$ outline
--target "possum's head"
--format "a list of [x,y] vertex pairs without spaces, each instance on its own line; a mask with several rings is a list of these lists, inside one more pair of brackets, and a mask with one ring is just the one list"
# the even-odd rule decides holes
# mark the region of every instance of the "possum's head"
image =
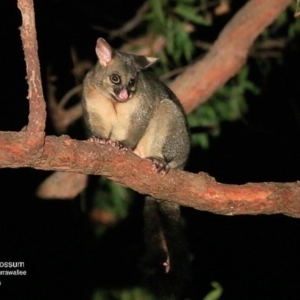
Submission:
[[98,58],[97,73],[97,85],[102,93],[116,101],[121,102],[125,102],[133,96],[136,90],[139,77],[139,72],[156,62],[158,60],[152,57],[140,56],[119,52],[110,47],[110,46],[103,38],[98,38],[95,50]]

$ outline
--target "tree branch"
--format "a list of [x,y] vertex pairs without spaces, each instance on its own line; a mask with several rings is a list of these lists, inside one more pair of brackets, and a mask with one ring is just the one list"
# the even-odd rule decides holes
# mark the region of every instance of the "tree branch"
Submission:
[[[45,170],[55,170],[99,175],[103,175],[142,194],[147,194],[159,199],[169,200],[184,206],[188,206],[197,209],[225,215],[256,214],[273,214],[280,213],[295,217],[300,217],[300,183],[250,183],[243,185],[231,185],[219,183],[205,173],[193,174],[178,170],[170,170],[168,174],[164,176],[153,172],[151,162],[141,159],[130,151],[125,153],[112,146],[94,144],[90,142],[72,140],[68,136],[54,137],[48,136],[45,140],[44,152],[29,162],[19,155],[12,154],[9,159],[7,155],[3,159],[0,151],[0,165],[4,167],[28,167]],[[13,148],[18,154],[22,151],[22,144],[16,143]],[[0,144],[0,150],[4,145]]]
[[228,22],[207,54],[203,59],[189,67],[170,84],[170,87],[181,101],[185,108],[186,112],[190,112],[202,103],[208,100],[211,95],[219,88],[224,85],[226,81],[236,74],[245,62],[252,44],[257,37],[276,17],[281,12],[290,4],[291,0],[252,0],[247,2],[245,6],[237,12],[237,14]]
[[31,149],[31,154],[34,154],[42,149],[44,134],[45,136],[45,128],[46,112],[45,101],[43,95],[39,61],[37,52],[38,48],[37,44],[33,2],[32,0],[18,0],[18,8],[20,9],[22,16],[22,25],[20,29],[26,65],[27,79],[29,90],[28,96],[29,102],[29,121],[27,127],[24,129],[27,133],[27,150]]

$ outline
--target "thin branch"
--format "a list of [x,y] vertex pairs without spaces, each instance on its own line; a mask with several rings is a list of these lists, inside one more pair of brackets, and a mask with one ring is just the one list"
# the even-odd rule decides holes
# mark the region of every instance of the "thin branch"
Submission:
[[[51,69],[49,66],[47,74],[47,85],[48,89],[47,102],[48,111],[52,122],[57,134],[66,133],[68,128],[72,124],[83,115],[83,112],[81,103],[74,104],[70,107],[66,108],[67,104],[72,97],[76,95],[80,98],[82,89],[82,85],[78,84],[64,95],[59,102],[56,98],[56,88],[54,82],[57,78],[51,74]],[[71,54],[74,66],[72,72],[75,78],[76,82],[81,82],[88,70],[92,68],[93,64],[89,61],[85,61],[79,62],[77,58],[76,52],[71,48]]]
[[48,74],[47,82],[48,90],[48,95],[47,99],[48,109],[49,114],[57,134],[66,133],[70,125],[74,123],[77,120],[83,115],[83,111],[81,103],[77,103],[72,106],[66,109],[65,106],[72,97],[76,95],[80,95],[82,89],[82,85],[78,85],[73,88],[67,92],[59,102],[56,100],[55,93],[56,89],[52,81],[50,73]]
[[166,81],[175,76],[182,73],[186,68],[187,67],[179,67],[177,68],[172,70],[164,74],[159,77],[161,81]]
[[144,16],[145,14],[149,9],[149,3],[147,0],[137,11],[134,17],[123,25],[123,26],[110,32],[110,38],[114,38],[125,34],[129,32],[136,27],[144,20]]
[[82,89],[82,85],[80,84],[76,86],[69,90],[62,98],[59,102],[58,104],[60,108],[63,108],[73,96],[74,96],[81,93]]
[[146,13],[149,9],[149,2],[145,1],[143,5],[138,9],[134,17],[120,27],[116,29],[112,30],[99,26],[96,25],[91,27],[102,32],[109,33],[109,39],[112,39],[116,37],[122,36],[129,32],[139,25],[144,19],[145,12]]
[[41,82],[40,68],[37,50],[38,49],[36,36],[34,6],[32,0],[18,0],[18,7],[21,12],[23,22],[21,28],[21,36],[24,52],[29,90],[28,98],[29,100],[29,122],[27,128],[33,144],[37,144],[38,149],[43,141],[43,137],[45,128],[46,112],[45,102],[44,100]]

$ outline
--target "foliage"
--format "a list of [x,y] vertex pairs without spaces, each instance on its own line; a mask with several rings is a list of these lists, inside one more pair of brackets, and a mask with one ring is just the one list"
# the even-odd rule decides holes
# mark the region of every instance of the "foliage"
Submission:
[[197,108],[193,113],[188,116],[188,120],[191,127],[201,126],[212,129],[208,132],[195,134],[192,135],[192,140],[195,144],[199,144],[205,149],[209,147],[209,133],[215,136],[219,134],[220,130],[220,122],[225,121],[233,121],[240,118],[242,114],[247,111],[246,98],[246,92],[250,92],[255,94],[259,94],[259,90],[253,82],[249,80],[249,69],[246,64],[236,77],[214,94],[211,100]]
[[[211,20],[199,12],[199,1],[193,0],[179,0],[171,1],[149,0],[151,9],[146,18],[148,22],[148,33],[151,35],[162,35],[166,37],[167,41],[166,48],[160,53],[160,57],[165,70],[168,70],[168,67],[172,61],[176,65],[180,65],[183,57],[187,61],[191,60],[195,49],[195,45],[190,36],[190,32],[194,30],[196,25],[203,26],[207,26],[211,25]],[[202,0],[200,4],[207,4],[208,0]]]
[[211,284],[213,288],[213,290],[208,293],[203,299],[204,300],[216,300],[220,299],[221,296],[223,292],[223,289],[221,285],[217,282],[212,282]]
[[[93,295],[92,300],[154,300],[153,296],[149,294],[149,293],[142,289],[137,287],[137,288],[117,290],[105,290],[99,289],[95,290]],[[223,292],[223,289],[221,285],[217,282],[212,282],[211,284],[213,288],[203,299],[204,300],[219,300]],[[190,299],[185,299],[188,300]]]

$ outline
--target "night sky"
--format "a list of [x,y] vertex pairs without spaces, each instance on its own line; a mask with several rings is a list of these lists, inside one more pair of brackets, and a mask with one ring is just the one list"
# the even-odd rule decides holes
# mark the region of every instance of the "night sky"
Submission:
[[[6,293],[0,299],[89,299],[96,288],[121,288],[134,286],[139,277],[137,267],[142,247],[142,201],[138,201],[133,207],[129,217],[118,226],[107,233],[100,241],[96,240],[87,215],[81,212],[79,198],[72,201],[44,201],[35,197],[36,187],[51,173],[30,169],[0,169],[1,188],[0,193],[0,261],[25,261],[26,276],[0,277],[0,292]],[[193,257],[191,286],[186,295],[192,300],[201,299],[211,289],[210,283],[217,280],[224,288],[223,299],[300,299],[299,273],[300,267],[300,220],[280,215],[264,216],[242,216],[226,217],[187,208],[183,208],[189,245]],[[299,37],[286,48],[281,65],[274,65],[268,77],[263,77],[253,61],[251,72],[252,79],[263,89],[259,96],[247,95],[249,110],[241,121],[222,123],[222,134],[216,138],[212,138],[210,150],[193,148],[187,170],[194,172],[205,171],[221,182],[239,184],[250,182],[274,181],[283,182],[299,180],[300,176],[300,102],[300,62]],[[111,28],[118,27],[134,13],[140,1],[115,0],[111,1],[86,1],[40,0],[35,2],[36,7],[37,29],[42,76],[45,77],[47,66],[51,65],[54,71],[59,77],[59,93],[63,94],[72,87],[70,47],[76,47],[80,59],[95,60],[94,49],[95,39],[103,34],[91,28],[93,24]],[[18,27],[22,24],[16,0],[5,0],[1,7],[1,51],[0,59],[1,73],[0,130],[20,130],[27,122],[28,110],[25,66]],[[46,133],[54,134],[50,123]],[[120,40],[116,40],[117,47]]]

